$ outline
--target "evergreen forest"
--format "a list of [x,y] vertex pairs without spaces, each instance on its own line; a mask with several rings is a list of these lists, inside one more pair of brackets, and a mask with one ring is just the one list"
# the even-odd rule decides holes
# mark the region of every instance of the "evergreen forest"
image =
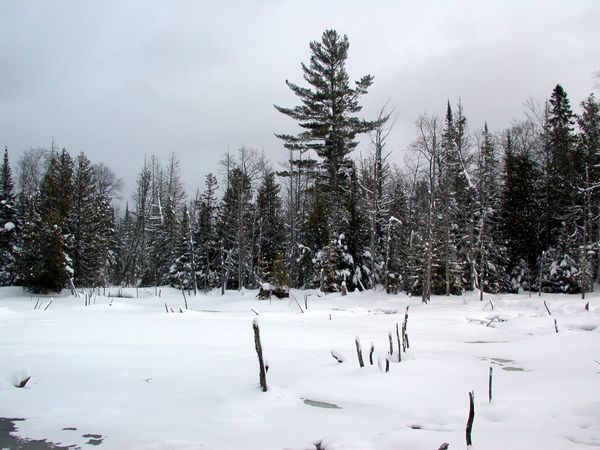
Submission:
[[115,198],[122,189],[122,182],[107,165],[57,147],[27,149],[12,166],[7,148],[0,170],[0,285],[18,285],[36,294],[84,287],[169,285],[185,291],[260,289],[261,295],[287,296],[290,288],[317,289],[325,293],[384,288],[390,295],[404,292],[428,302],[431,295],[459,295],[467,291],[502,293],[523,290],[586,295],[600,278],[600,103],[593,94],[574,105],[563,86],[556,84],[545,102],[530,102],[507,129],[489,130],[484,117],[471,118],[461,103],[440,99],[440,114],[423,113],[414,120],[414,136],[405,161],[399,162],[387,140],[396,122],[395,108],[384,104],[376,117],[363,117],[360,105],[376,78],[347,73],[349,39],[335,30],[326,30],[318,41],[310,42],[310,58],[296,75],[301,82],[286,81],[297,104],[274,106],[298,132],[292,135],[273,130],[280,141],[283,164],[270,162],[260,151],[247,146],[224,154],[218,167],[207,175],[194,195],[186,195],[175,153],[163,162],[157,156],[146,156],[136,177],[136,189],[124,208],[115,208]]

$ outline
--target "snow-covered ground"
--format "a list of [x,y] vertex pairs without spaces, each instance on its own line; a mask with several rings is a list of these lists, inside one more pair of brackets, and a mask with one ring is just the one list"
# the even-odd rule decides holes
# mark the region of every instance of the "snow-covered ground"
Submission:
[[[475,418],[473,428],[473,449],[580,449],[600,446],[600,355],[600,296],[590,295],[590,312],[584,309],[585,302],[574,296],[489,295],[482,304],[475,293],[462,297],[435,297],[425,306],[418,299],[372,292],[308,297],[308,310],[303,313],[291,300],[256,301],[254,292],[188,296],[189,310],[184,313],[166,313],[165,302],[176,311],[185,304],[180,292],[163,287],[160,299],[150,290],[125,290],[135,298],[94,297],[90,306],[65,292],[44,311],[49,298],[43,296],[34,311],[38,296],[31,298],[18,288],[1,288],[0,293],[0,417],[26,418],[17,424],[19,436],[84,447],[96,444],[105,449],[314,449],[317,442],[325,449],[437,449],[446,441],[452,449],[465,448],[465,427],[468,414],[468,391],[475,391]],[[406,306],[410,304],[408,327],[410,350],[384,374],[376,363],[389,349],[388,332],[395,331],[396,322],[402,326]],[[270,368],[267,375],[269,391],[263,394],[258,387],[258,366],[252,330],[253,308],[258,312],[263,346]],[[24,389],[14,388],[11,382],[14,373],[27,368],[32,377]],[[358,368],[354,339],[360,336],[366,367]],[[488,402],[488,367],[494,367],[493,402]],[[375,344],[375,365],[368,364],[369,343]],[[331,357],[332,348],[347,359],[341,365]],[[304,307],[304,292],[293,292]],[[542,300],[547,302],[553,316],[547,314]]]

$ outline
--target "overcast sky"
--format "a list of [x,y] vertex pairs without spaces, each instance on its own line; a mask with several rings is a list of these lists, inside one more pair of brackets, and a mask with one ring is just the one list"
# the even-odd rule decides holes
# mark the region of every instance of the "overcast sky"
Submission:
[[325,29],[334,28],[349,37],[350,47],[347,69],[353,81],[368,73],[375,76],[375,83],[363,101],[365,118],[373,118],[386,99],[398,108],[399,118],[390,142],[396,161],[400,161],[408,143],[414,138],[413,121],[420,112],[444,113],[447,98],[454,104],[460,97],[472,129],[480,128],[486,120],[491,130],[498,131],[524,112],[523,104],[528,98],[547,99],[557,82],[564,86],[575,108],[593,89],[592,73],[600,69],[600,0],[530,1],[348,1],[117,1],[0,0],[0,145],[7,145],[14,164],[24,148],[49,146],[52,139],[75,155],[83,150],[94,162],[103,161],[125,180],[125,197],[129,197],[145,155],[158,154],[164,161],[173,150],[179,156],[188,193],[203,185],[204,174],[217,171],[217,161],[229,146],[233,150],[242,145],[263,149],[275,163],[286,156],[273,132],[294,131],[294,121],[278,113],[272,105],[292,106],[297,102],[285,84],[286,79],[302,84],[300,63],[309,59],[309,41],[318,40]]

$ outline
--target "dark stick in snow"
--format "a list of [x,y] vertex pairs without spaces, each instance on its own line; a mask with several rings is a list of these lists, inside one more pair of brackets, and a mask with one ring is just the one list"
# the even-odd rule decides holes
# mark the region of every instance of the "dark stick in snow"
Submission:
[[355,341],[356,346],[357,354],[359,365],[361,368],[364,367],[364,363],[363,360],[361,347],[360,342],[360,340],[358,336],[356,336]]
[[262,348],[260,337],[260,332],[257,318],[255,318],[253,322],[253,326],[255,342],[255,348],[257,353],[259,364],[259,380],[262,391],[265,392],[267,391],[266,373],[264,361],[263,357]]
[[185,305],[185,309],[187,310],[188,309],[188,305],[187,300],[185,293],[185,290],[182,288],[181,290],[183,297]]
[[443,443],[439,448],[438,450],[448,450],[449,448],[449,444],[447,443]]
[[403,336],[403,347],[405,352],[407,347],[408,348],[409,348],[409,344],[407,332],[407,328],[408,314],[409,306],[407,306],[406,309],[402,332]]
[[556,334],[557,333],[559,332],[558,328],[557,321],[558,320],[554,319],[554,325]]
[[371,365],[373,365],[373,361],[374,345],[372,341],[371,343],[369,357],[370,366]]
[[48,308],[49,308],[53,301],[53,298],[50,298],[50,300],[44,309],[45,312]]
[[165,309],[168,314],[169,312],[168,307],[166,301],[165,303]]
[[588,301],[585,306],[585,310],[588,311],[589,311],[590,306]]
[[475,412],[474,409],[474,393],[472,390],[469,394],[469,414],[467,423],[466,428],[466,442],[468,448],[472,445],[472,441],[471,436],[474,417]]
[[543,301],[545,307],[547,311],[550,316],[552,315],[551,311],[550,311],[548,306],[547,305],[546,301],[544,299],[544,303]]
[[345,359],[341,354],[334,350],[331,350],[331,355],[338,363],[342,363],[346,360]]
[[402,352],[401,337],[400,339],[399,329],[399,325],[400,324],[396,323],[396,333],[398,349],[398,362],[401,362],[402,356],[401,357]]
[[488,385],[489,400],[490,404],[492,401],[492,384],[493,370],[492,366],[490,366],[489,371],[489,387]]
[[389,352],[390,356],[393,355],[393,343],[392,334],[391,330],[388,334],[389,344]]

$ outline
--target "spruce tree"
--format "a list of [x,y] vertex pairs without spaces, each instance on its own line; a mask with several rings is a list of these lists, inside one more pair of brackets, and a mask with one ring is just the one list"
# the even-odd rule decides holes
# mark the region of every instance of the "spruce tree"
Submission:
[[340,236],[344,235],[342,248],[343,258],[342,264],[337,270],[347,271],[349,275],[345,281],[346,286],[349,290],[370,288],[374,287],[370,274],[370,269],[372,266],[372,255],[368,252],[369,248],[369,225],[360,191],[357,172],[353,169],[350,176],[350,184],[345,207],[347,212],[346,219]]
[[223,247],[223,254],[221,282],[224,288],[243,289],[249,280],[250,247],[252,244],[251,240],[252,206],[251,202],[252,196],[251,183],[247,174],[240,167],[235,167],[229,176],[229,185],[225,193],[221,204],[218,231]]
[[594,277],[598,282],[600,278],[600,261],[595,243],[599,232],[596,218],[600,216],[600,104],[592,94],[582,102],[582,113],[578,119],[579,132],[577,138],[577,144],[584,161],[585,178],[583,186],[584,190],[583,200],[583,212],[581,260],[582,274],[581,281],[583,294],[592,289]]
[[550,224],[549,235],[551,244],[558,240],[558,232],[562,227],[562,223],[577,204],[578,193],[577,188],[580,184],[583,174],[579,171],[583,165],[579,153],[575,145],[574,125],[575,117],[571,109],[568,97],[561,85],[557,85],[553,91],[549,101],[550,105],[548,120],[548,142],[550,154],[549,195],[549,207],[553,214],[553,219]]
[[496,146],[486,124],[482,133],[478,163],[478,192],[476,222],[475,228],[477,251],[475,263],[476,271],[481,296],[483,300],[483,292],[497,293],[507,291],[510,287],[508,274],[506,273],[508,260],[507,250],[501,235],[500,222],[500,205],[499,162],[496,155]]
[[194,277],[192,261],[192,248],[189,212],[184,204],[181,220],[176,238],[177,244],[173,252],[175,258],[169,270],[169,283],[174,287],[179,289],[190,290],[194,288]]
[[[549,225],[549,246],[543,259],[540,263],[544,265],[542,272],[542,289],[552,292],[578,292],[579,264],[581,260],[580,253],[583,246],[583,203],[584,198],[581,194],[585,178],[584,156],[581,152],[581,148],[576,145],[574,130],[575,117],[571,109],[568,97],[562,86],[557,84],[549,101],[550,105],[548,120],[548,142],[551,160],[551,171],[549,175],[549,184],[548,207],[553,212]],[[565,270],[558,270],[564,267],[569,267]]]
[[275,180],[275,174],[268,170],[263,176],[262,182],[258,189],[256,201],[256,215],[258,231],[258,239],[256,240],[259,271],[259,279],[264,282],[274,284],[274,266],[277,256],[283,254],[284,248],[285,236],[281,200],[279,195],[280,189]]
[[449,295],[462,293],[465,283],[464,275],[467,271],[465,254],[467,229],[468,206],[470,206],[469,188],[464,161],[464,139],[466,119],[460,113],[456,119],[448,102],[444,129],[442,134],[441,153],[437,165],[439,185],[439,189],[434,193],[440,206],[434,226],[435,245],[437,249],[434,266],[432,284],[432,291],[437,294],[444,294]]
[[507,134],[505,144],[505,152],[502,196],[501,201],[501,230],[508,249],[508,270],[511,277],[511,289],[515,291],[523,287],[531,287],[530,282],[535,276],[536,262],[543,249],[540,234],[542,215],[540,211],[541,207],[539,200],[539,184],[535,181],[541,179],[541,170],[527,147],[521,146],[514,143],[513,134],[521,132],[518,128]]
[[17,270],[16,266],[20,248],[19,238],[21,221],[19,220],[16,209],[12,173],[9,163],[8,154],[8,150],[5,148],[4,158],[0,172],[1,179],[0,182],[0,286],[7,286],[17,282]]
[[217,230],[217,220],[218,208],[216,194],[218,188],[217,181],[213,174],[209,173],[205,179],[205,191],[195,203],[196,215],[196,221],[194,233],[193,232],[196,252],[195,257],[198,275],[198,282],[200,287],[206,290],[216,288],[219,284],[221,263],[220,258],[222,253]]
[[69,252],[72,260],[74,282],[76,286],[102,286],[106,284],[108,275],[108,263],[110,244],[110,234],[113,228],[112,219],[112,211],[109,204],[109,200],[103,196],[99,189],[91,163],[84,153],[80,153],[75,163],[73,190],[73,201],[68,222],[69,228],[72,235]]
[[410,231],[411,227],[410,218],[415,219],[417,215],[410,215],[408,211],[408,199],[401,179],[398,176],[393,183],[392,191],[390,196],[391,200],[389,207],[389,217],[385,226],[385,240],[384,251],[385,259],[384,284],[386,291],[390,294],[396,294],[401,291],[413,292],[410,286],[415,277],[410,270],[409,256],[411,252]]
[[25,225],[23,236],[23,249],[19,265],[23,286],[34,293],[58,292],[67,285],[73,274],[73,270],[70,265],[71,261],[66,252],[69,238],[67,226],[67,218],[71,207],[73,179],[73,161],[64,148],[60,154],[54,153],[51,158],[50,165],[44,177],[38,198],[34,208]]

